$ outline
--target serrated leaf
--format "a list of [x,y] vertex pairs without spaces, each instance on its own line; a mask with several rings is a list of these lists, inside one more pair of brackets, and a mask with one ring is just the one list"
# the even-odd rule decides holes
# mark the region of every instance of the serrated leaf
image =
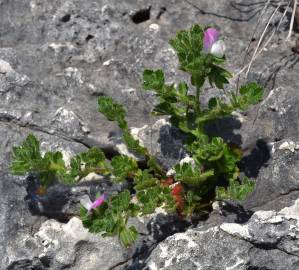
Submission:
[[113,211],[117,212],[121,212],[127,210],[129,206],[131,198],[130,193],[128,190],[124,190],[124,191],[120,193],[116,196],[111,199],[111,204]]
[[203,144],[197,149],[195,151],[196,158],[200,160],[214,161],[218,160],[223,156],[226,146],[222,138],[218,137],[213,137],[210,143]]
[[105,156],[102,150],[99,149],[95,147],[92,147],[86,152],[80,154],[81,159],[85,164],[85,166],[92,167],[94,167],[101,166],[105,160]]
[[112,174],[116,177],[117,181],[122,181],[124,180],[131,175],[132,176],[138,168],[137,163],[135,160],[129,157],[121,155],[113,157],[113,158],[111,162],[112,170]]
[[153,213],[155,209],[159,204],[160,199],[159,196],[161,190],[157,186],[155,187],[149,188],[145,190],[138,191],[137,194],[138,201],[143,205],[142,210],[143,214],[148,214]]
[[42,185],[46,187],[56,180],[65,180],[66,170],[64,160],[61,152],[46,152],[42,158],[40,151],[39,142],[31,133],[19,147],[13,147],[12,163],[10,169],[13,174],[20,175],[24,175],[28,173],[34,173],[40,181]]
[[259,85],[253,82],[250,83],[241,87],[240,90],[240,94],[244,97],[245,97],[247,102],[250,104],[254,105],[258,103],[262,100],[263,94],[263,88]]
[[232,74],[223,68],[219,66],[213,65],[211,65],[211,69],[208,76],[211,86],[215,85],[216,87],[220,89],[224,89],[224,85],[229,83],[228,79],[231,78],[232,78]]
[[128,215],[131,217],[136,217],[138,215],[140,211],[140,207],[136,204],[130,203],[128,209]]
[[109,173],[108,166],[106,163],[105,156],[103,152],[99,149],[95,147],[92,147],[87,151],[79,154],[72,158],[70,164],[71,168],[70,170],[70,174],[73,178],[78,177],[78,180],[88,175],[88,174],[93,172],[96,173],[106,174]]
[[46,152],[43,158],[43,163],[48,164],[48,166],[47,166],[49,170],[55,171],[58,173],[63,173],[65,170],[65,164],[63,158],[63,156],[61,152]]
[[217,187],[216,190],[216,198],[217,200],[230,199],[237,200],[241,201],[245,199],[247,195],[253,191],[255,186],[255,182],[251,181],[246,177],[244,177],[240,184],[239,180],[231,180],[229,181],[229,185],[227,188],[221,187]]
[[165,73],[161,70],[150,70],[146,69],[143,73],[143,86],[144,90],[152,90],[161,91],[165,83],[164,74]]
[[34,170],[40,165],[37,165],[41,162],[42,156],[41,158],[40,147],[39,142],[34,135],[30,134],[23,142],[20,146],[16,147],[13,147],[12,154],[12,159],[11,163],[10,170],[14,175],[24,175]]
[[127,128],[127,124],[125,120],[126,111],[125,110],[122,105],[121,105],[116,102],[110,97],[105,96],[101,96],[98,100],[99,110],[102,114],[104,114],[109,121],[115,121],[119,124],[120,128]]
[[175,170],[176,172],[175,177],[176,181],[179,181],[183,183],[192,187],[197,187],[201,185],[209,178],[215,175],[213,170],[202,171],[200,167],[195,164],[194,165],[190,163],[182,163],[184,164],[179,164],[175,166]]
[[132,245],[137,239],[138,237],[138,233],[135,227],[134,226],[128,227],[130,228],[125,227],[121,230],[119,236],[120,240],[123,245],[123,246],[128,247]]
[[156,185],[158,180],[151,175],[148,170],[138,170],[134,178],[135,185],[135,189],[138,191],[152,187]]

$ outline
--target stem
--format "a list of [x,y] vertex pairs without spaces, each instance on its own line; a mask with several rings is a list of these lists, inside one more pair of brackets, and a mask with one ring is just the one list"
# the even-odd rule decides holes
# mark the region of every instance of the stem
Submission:
[[[201,90],[198,86],[196,89],[196,114],[199,115],[201,114],[200,103],[200,92]],[[197,127],[197,129],[199,133],[203,133],[203,125],[199,123]]]
[[200,109],[200,90],[201,90],[198,86],[196,89],[196,112],[199,114],[201,110]]

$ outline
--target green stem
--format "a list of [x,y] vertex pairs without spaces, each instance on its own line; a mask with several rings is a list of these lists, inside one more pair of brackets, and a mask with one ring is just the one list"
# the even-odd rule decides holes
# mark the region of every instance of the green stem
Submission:
[[196,112],[199,114],[201,110],[200,109],[200,91],[201,89],[197,87],[196,90]]
[[[200,104],[201,106],[200,101],[200,92],[201,90],[198,86],[196,89],[196,114],[199,116],[201,113]],[[199,123],[197,129],[199,133],[203,133],[203,125]]]

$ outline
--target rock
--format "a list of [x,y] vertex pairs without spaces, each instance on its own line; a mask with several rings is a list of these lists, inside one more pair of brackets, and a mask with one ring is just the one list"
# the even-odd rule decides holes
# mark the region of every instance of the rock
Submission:
[[[146,68],[164,68],[167,82],[189,80],[183,73],[177,70],[178,61],[167,41],[180,29],[185,29],[197,22],[218,27],[224,35],[227,46],[228,66],[236,74],[242,67],[244,54],[251,36],[253,48],[276,6],[271,5],[266,9],[256,33],[252,34],[265,3],[258,1],[241,0],[237,1],[218,0],[186,1],[173,0],[109,1],[83,1],[79,0],[53,1],[42,0],[0,1],[1,16],[0,29],[0,196],[0,239],[1,269],[109,269],[143,269],[148,256],[158,243],[176,232],[185,230],[193,224],[179,220],[175,217],[157,215],[157,222],[132,220],[142,234],[140,241],[132,251],[123,251],[117,244],[115,239],[106,239],[86,233],[76,217],[78,201],[83,194],[94,196],[97,190],[118,191],[120,187],[112,186],[106,182],[93,181],[71,188],[60,185],[51,187],[47,195],[37,203],[32,203],[31,192],[25,178],[13,177],[8,173],[12,146],[20,144],[29,133],[34,133],[41,141],[42,151],[61,150],[66,161],[73,155],[94,146],[102,147],[108,158],[123,150],[118,128],[97,112],[97,97],[104,95],[111,96],[126,107],[128,122],[133,134],[141,140],[167,169],[184,157],[180,133],[168,124],[167,119],[152,118],[149,114],[156,101],[154,93],[141,91],[141,73]],[[243,205],[231,203],[220,206],[221,213],[213,213],[208,221],[204,223],[209,229],[192,230],[177,237],[171,254],[183,255],[184,247],[196,250],[195,244],[201,247],[205,266],[216,267],[226,265],[232,269],[243,269],[249,261],[251,269],[296,269],[297,259],[285,228],[298,225],[282,216],[283,222],[274,224],[263,221],[260,215],[249,217],[257,210],[269,210],[271,215],[293,204],[299,194],[297,182],[298,144],[298,69],[297,58],[282,41],[287,34],[288,18],[286,18],[267,50],[260,55],[252,66],[247,79],[260,81],[267,88],[263,104],[254,107],[245,113],[237,113],[232,117],[215,123],[211,131],[221,135],[229,142],[240,145],[244,151],[244,158],[240,165],[242,172],[257,180],[257,188]],[[250,243],[246,237],[238,238],[220,228],[223,222],[234,222],[234,229],[258,227]],[[271,35],[285,9],[281,8],[275,15],[265,37]],[[193,253],[182,260],[182,269],[196,267]],[[206,104],[211,95],[220,95],[218,91],[207,86],[201,103]],[[272,234],[266,246],[257,239],[265,234],[264,225]],[[163,259],[159,258],[159,264],[164,265],[175,263],[162,251]],[[282,243],[268,243],[276,237],[279,230]],[[158,247],[152,254],[152,258],[160,251]],[[151,259],[151,267],[157,261]],[[231,83],[237,83],[235,76]],[[242,76],[241,81],[247,80]]]
[[[292,151],[280,146],[288,144],[294,140],[293,138],[285,139],[285,142],[281,141],[272,144],[271,149],[272,154],[267,166],[261,169],[257,178],[257,184],[254,192],[250,195],[245,204],[246,208],[263,209],[267,209],[279,210],[283,207],[288,206],[293,202],[283,196],[285,196],[294,193],[295,198],[298,190],[299,192],[299,174],[298,170],[299,162],[299,151],[296,150]],[[270,204],[272,208],[268,208]]]
[[97,269],[101,266],[101,269],[121,269],[121,267],[130,265],[128,269],[138,269],[143,266],[150,252],[157,244],[168,236],[174,233],[185,230],[186,226],[190,226],[189,223],[179,219],[175,216],[167,216],[160,214],[156,214],[141,222],[135,219],[130,221],[130,225],[135,225],[142,234],[135,247],[127,250],[122,247],[118,241],[117,237],[109,238],[104,238],[97,234],[91,234],[83,226],[81,220],[76,217],[72,217],[67,223],[62,223],[52,219],[49,219],[39,225],[41,226],[29,234],[21,234],[15,238],[17,241],[7,249],[7,253],[3,258],[2,266],[6,269],[30,269],[30,267],[40,267],[37,269],[64,269],[68,267],[75,269]]
[[24,197],[26,196],[26,192],[19,178],[13,177],[4,172],[3,166],[0,166],[0,191],[1,189],[0,204],[1,216],[0,220],[1,224],[0,229],[0,251],[2,255],[0,261],[1,269],[7,269],[7,265],[11,265],[11,269],[27,269],[24,267],[22,268],[22,265],[27,267],[28,270],[31,267],[39,266],[42,264],[37,260],[30,260],[32,252],[39,247],[33,243],[31,246],[31,242],[25,242],[31,236],[34,231],[46,218],[36,216],[32,216],[27,206],[24,202]]
[[[7,259],[7,263],[2,265],[7,267],[7,269],[29,269],[33,265],[42,269],[62,269],[68,267],[75,267],[75,269],[85,268],[88,269],[109,269],[124,259],[123,250],[116,239],[100,238],[96,235],[92,235],[83,227],[81,222],[78,218],[74,217],[67,224],[62,224],[54,220],[49,220],[43,223],[38,231],[33,236],[22,239],[15,245],[19,248],[24,248],[24,254],[16,254],[12,250]],[[98,254],[102,254],[103,257],[99,257]],[[113,256],[110,255],[113,251]]]
[[[151,154],[155,156],[159,162],[166,170],[170,169],[173,165],[178,163],[186,154],[185,150],[183,148],[183,143],[182,139],[183,137],[179,130],[171,126],[171,124],[164,119],[160,119],[151,125],[145,125],[141,128],[131,127],[131,133],[134,138],[139,140],[141,145],[145,146]],[[129,152],[126,146],[121,139],[122,133],[116,132],[111,136],[111,140],[114,141],[116,147],[119,153],[131,156],[138,160],[142,160],[142,157],[134,155],[135,154]]]
[[299,265],[299,256],[298,220],[299,200],[297,200],[293,206],[285,208],[278,212],[272,211],[256,211],[246,224],[232,223],[223,223],[217,226],[201,226],[196,229],[191,229],[184,233],[175,234],[158,245],[149,258],[148,262],[148,266],[150,270],[179,269],[211,269],[215,270],[230,269],[236,269],[240,270],[251,269],[286,269],[293,270],[298,269]]

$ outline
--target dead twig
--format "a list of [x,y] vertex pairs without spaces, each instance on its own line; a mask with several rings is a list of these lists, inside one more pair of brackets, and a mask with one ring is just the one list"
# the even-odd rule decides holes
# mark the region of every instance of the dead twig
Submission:
[[[259,17],[256,25],[254,30],[252,34],[248,45],[245,52],[242,63],[242,66],[244,66],[248,55],[249,54],[249,50],[253,41],[253,39],[257,31],[260,24],[260,22],[266,11],[271,1],[272,0],[268,0],[265,4],[265,5]],[[236,89],[236,93],[238,93],[239,89],[240,77],[241,74],[239,74],[236,85],[237,85]]]
[[247,71],[245,75],[246,79],[248,75],[253,62],[256,57],[257,52],[260,47],[265,35],[272,20],[276,14],[280,7],[282,3],[279,3],[279,4],[270,17],[259,40],[256,48],[253,54],[251,61],[249,62]]
[[[255,54],[254,58],[252,58],[251,62],[253,63],[257,58],[265,49],[268,46],[275,34],[279,29],[281,25],[283,20],[286,15],[288,8],[290,5],[292,0],[290,0],[287,7],[286,8],[282,16],[281,17],[279,22],[277,26],[273,31],[270,36],[266,41],[261,49]],[[248,68],[249,64],[249,63],[244,66],[243,67],[239,72],[234,75],[233,79],[239,76]]]
[[289,31],[288,35],[286,39],[288,41],[291,37],[294,25],[295,16],[297,11],[297,6],[298,0],[294,0],[293,3],[293,8],[291,20],[290,24]]

